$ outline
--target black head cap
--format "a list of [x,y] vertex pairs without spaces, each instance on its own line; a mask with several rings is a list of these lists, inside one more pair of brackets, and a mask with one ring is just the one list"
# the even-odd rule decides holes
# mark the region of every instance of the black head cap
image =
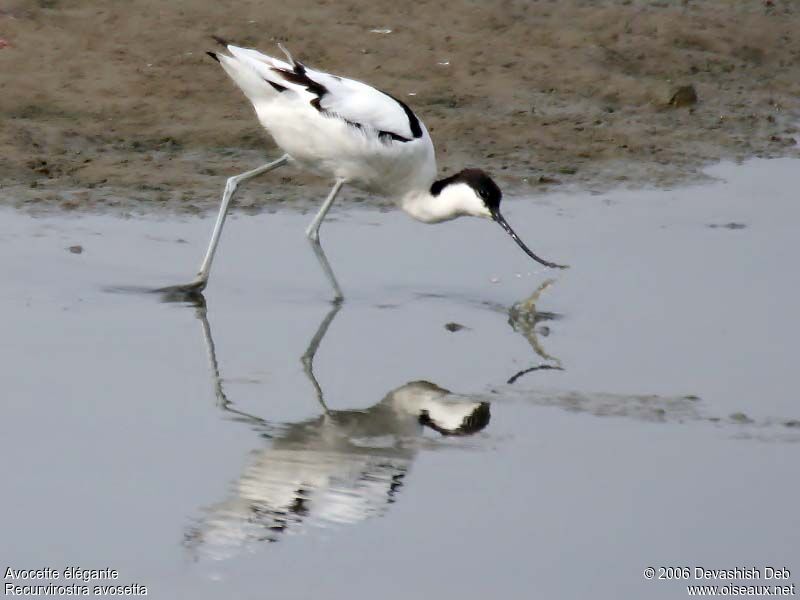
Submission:
[[493,215],[499,211],[499,207],[502,197],[502,193],[500,189],[488,174],[482,170],[469,168],[461,171],[450,177],[434,182],[431,188],[432,195],[437,196],[446,186],[459,183],[465,183],[470,186],[483,201],[486,206]]

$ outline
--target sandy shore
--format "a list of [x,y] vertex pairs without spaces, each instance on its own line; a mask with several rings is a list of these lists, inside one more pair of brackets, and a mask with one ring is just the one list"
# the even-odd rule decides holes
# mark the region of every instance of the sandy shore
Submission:
[[[206,54],[212,33],[274,53],[276,41],[283,41],[307,64],[367,81],[405,99],[426,122],[436,143],[440,166],[446,173],[469,165],[486,167],[510,192],[530,194],[570,186],[599,190],[621,185],[669,185],[697,177],[701,166],[720,159],[798,154],[794,138],[800,105],[800,10],[794,2],[754,0],[558,2],[508,1],[489,3],[421,0],[412,4],[378,1],[273,3],[262,0],[161,2],[157,0],[80,2],[76,0],[10,1],[0,7],[0,202],[21,206],[101,209],[199,211],[216,204],[226,177],[262,163],[277,152],[255,121],[250,106]],[[329,183],[288,169],[272,178],[255,182],[240,195],[240,205],[257,210],[276,202],[304,205],[325,192]],[[675,90],[688,84],[695,88],[699,101],[682,107],[669,105]],[[350,191],[349,199],[381,202]]]

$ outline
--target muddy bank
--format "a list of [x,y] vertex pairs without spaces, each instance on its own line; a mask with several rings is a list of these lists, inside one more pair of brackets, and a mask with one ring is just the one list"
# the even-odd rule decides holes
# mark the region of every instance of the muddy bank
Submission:
[[[442,170],[452,171],[467,165],[485,165],[511,192],[528,194],[573,186],[590,189],[649,184],[665,186],[701,176],[698,168],[717,159],[797,154],[794,123],[800,114],[800,19],[797,6],[789,1],[619,2],[500,2],[487,6],[464,0],[445,3],[423,0],[410,5],[387,1],[314,2],[303,0],[289,5],[251,0],[166,3],[148,0],[133,3],[32,0],[5,2],[0,9],[0,201],[9,204],[77,209],[115,207],[136,212],[156,209],[202,211],[216,204],[225,177],[262,163],[277,151],[255,123],[250,106],[205,53],[213,33],[272,52],[276,41],[283,41],[307,64],[370,82],[406,100],[431,129]],[[255,182],[241,193],[239,205],[257,210],[275,203],[316,204],[329,183],[288,169],[267,180]],[[690,85],[696,90],[697,102],[679,102],[669,103],[678,87]],[[349,199],[376,204],[382,201],[349,191]]]

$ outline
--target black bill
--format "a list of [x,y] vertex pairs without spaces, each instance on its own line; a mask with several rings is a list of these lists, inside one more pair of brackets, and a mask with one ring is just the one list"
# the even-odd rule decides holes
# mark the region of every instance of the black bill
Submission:
[[539,257],[528,248],[525,244],[518,236],[507,222],[499,211],[492,211],[492,219],[497,222],[516,242],[523,250],[527,254],[536,261],[545,266],[552,268],[556,268],[563,269],[568,268],[568,265],[561,265],[544,260]]

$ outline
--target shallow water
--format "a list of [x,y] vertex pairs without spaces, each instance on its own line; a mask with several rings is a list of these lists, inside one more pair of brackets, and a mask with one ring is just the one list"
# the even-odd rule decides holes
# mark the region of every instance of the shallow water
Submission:
[[[532,264],[497,226],[471,219],[429,228],[398,214],[349,209],[336,213],[322,229],[324,246],[348,300],[337,308],[302,231],[310,216],[288,212],[230,219],[204,306],[160,302],[159,295],[113,291],[124,286],[158,286],[189,280],[204,247],[213,219],[161,220],[52,215],[34,218],[9,211],[0,212],[3,420],[0,450],[6,459],[0,564],[16,568],[115,567],[121,583],[138,582],[157,598],[462,597],[673,597],[686,593],[684,583],[644,580],[646,566],[783,567],[794,569],[800,538],[796,466],[800,453],[800,407],[794,379],[798,333],[795,229],[800,213],[792,183],[799,163],[778,159],[712,168],[718,183],[671,191],[620,192],[597,196],[553,195],[535,203],[507,201],[505,215],[535,252],[573,265],[568,272],[552,272]],[[317,340],[312,379],[300,359]],[[464,435],[442,436],[470,416]]]

